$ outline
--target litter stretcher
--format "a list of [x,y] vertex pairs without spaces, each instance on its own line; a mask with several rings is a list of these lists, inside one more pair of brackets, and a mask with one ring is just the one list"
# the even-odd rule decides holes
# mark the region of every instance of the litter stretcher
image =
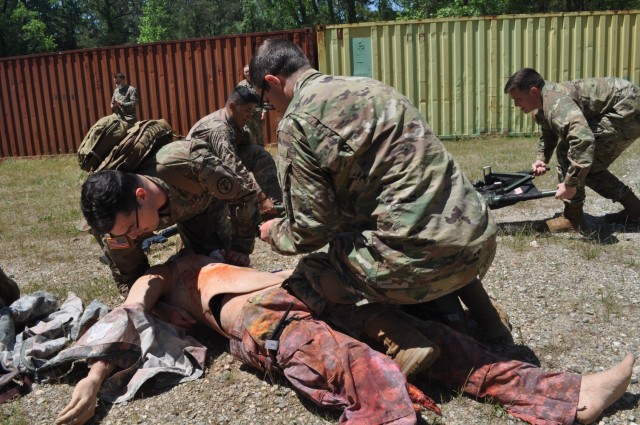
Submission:
[[489,165],[482,168],[484,180],[477,180],[472,182],[474,187],[485,199],[491,209],[497,209],[512,205],[524,201],[550,197],[555,195],[556,190],[539,190],[533,183],[534,176],[532,171],[528,171],[508,173],[494,173]]

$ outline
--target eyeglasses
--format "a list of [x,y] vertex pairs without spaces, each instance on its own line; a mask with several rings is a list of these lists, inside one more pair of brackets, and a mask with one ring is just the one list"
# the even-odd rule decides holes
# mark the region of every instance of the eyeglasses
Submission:
[[139,234],[141,230],[139,224],[139,217],[138,206],[137,201],[135,205],[135,210],[136,226],[132,229],[123,234],[119,235],[110,234],[112,238],[116,238],[126,236],[132,239],[135,239]]

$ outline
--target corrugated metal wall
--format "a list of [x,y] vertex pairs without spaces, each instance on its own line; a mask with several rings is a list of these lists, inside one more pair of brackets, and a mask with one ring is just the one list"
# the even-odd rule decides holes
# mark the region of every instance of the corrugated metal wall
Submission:
[[[119,70],[126,75],[129,83],[137,87],[141,100],[137,110],[138,119],[165,118],[177,132],[184,135],[199,118],[223,106],[227,95],[242,78],[242,68],[250,59],[254,49],[267,37],[282,37],[290,39],[301,46],[313,63],[317,64],[316,36],[312,28],[293,31],[249,34],[86,50],[0,59],[0,157],[31,156],[76,152],[80,142],[92,124],[101,117],[110,113],[110,100],[114,89],[113,74]],[[277,114],[273,112],[268,114],[265,142],[274,144]]]
[[318,31],[318,54],[321,72],[337,75],[368,75],[395,87],[405,94],[417,106],[438,135],[445,137],[473,136],[485,133],[534,134],[538,131],[530,116],[513,107],[508,96],[503,93],[503,87],[510,75],[521,67],[534,67],[549,81],[561,81],[583,77],[619,76],[640,85],[640,10],[639,11],[570,13],[553,15],[509,15],[492,17],[411,21],[328,26]]

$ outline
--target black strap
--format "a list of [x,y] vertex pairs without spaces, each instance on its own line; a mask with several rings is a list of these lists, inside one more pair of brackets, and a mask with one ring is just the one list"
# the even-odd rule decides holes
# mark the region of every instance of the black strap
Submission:
[[277,367],[277,363],[276,356],[279,346],[279,339],[285,327],[289,322],[287,319],[291,309],[294,306],[292,301],[288,306],[283,315],[277,324],[270,338],[265,341],[265,347],[268,353],[271,360],[270,364],[266,365],[269,367]]

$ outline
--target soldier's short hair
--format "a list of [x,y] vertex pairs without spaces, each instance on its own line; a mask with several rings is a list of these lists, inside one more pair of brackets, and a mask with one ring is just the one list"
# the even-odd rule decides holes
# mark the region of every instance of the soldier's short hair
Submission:
[[232,102],[239,106],[240,106],[252,103],[254,104],[258,104],[260,100],[255,91],[246,86],[240,85],[235,87],[233,91],[229,95],[226,102],[226,107]]
[[113,78],[115,79],[119,78],[126,79],[125,75],[123,73],[119,72],[118,72],[116,73],[115,73]]
[[300,70],[311,67],[311,64],[300,47],[294,43],[288,40],[280,38],[271,38],[264,41],[256,51],[250,63],[250,79],[256,89],[268,89],[268,84],[263,80],[267,74],[276,75],[281,75],[284,77],[288,77]]
[[508,80],[504,88],[504,93],[506,94],[515,89],[523,92],[527,92],[533,87],[537,87],[538,89],[542,89],[545,83],[544,78],[538,72],[531,68],[522,68],[513,74]]
[[135,210],[137,202],[135,192],[137,188],[141,186],[140,178],[134,174],[111,170],[105,170],[90,175],[81,187],[81,210],[90,227],[98,233],[105,234],[111,231],[115,224],[117,213],[128,214]]

